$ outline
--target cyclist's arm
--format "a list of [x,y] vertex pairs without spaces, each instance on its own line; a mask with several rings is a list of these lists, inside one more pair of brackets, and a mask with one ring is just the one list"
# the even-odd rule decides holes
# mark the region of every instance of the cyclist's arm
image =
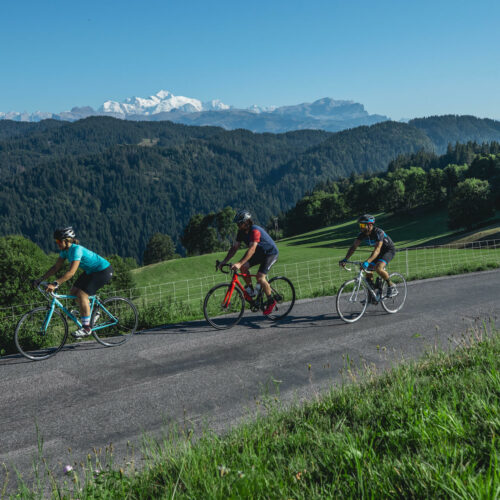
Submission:
[[[56,280],[58,286],[72,278],[76,272],[80,264],[80,261],[72,261],[70,265],[70,269],[61,277]],[[51,292],[55,290],[56,286],[50,283],[47,287],[47,291]]]
[[239,248],[241,244],[242,243],[238,241],[234,241],[232,246],[229,250],[226,256],[220,264],[221,266],[227,263],[235,254]]
[[383,245],[383,241],[379,241],[375,244],[374,249],[371,255],[367,260],[367,262],[373,262],[377,258],[380,253],[381,249]]
[[362,240],[356,239],[353,244],[349,249],[345,257],[345,260],[348,260],[360,245]]
[[243,257],[238,263],[240,267],[244,265],[245,263],[249,261],[254,254],[258,245],[258,242],[250,242],[247,252],[245,253]]
[[64,263],[64,259],[60,257],[59,256],[56,262],[40,279],[40,281],[44,281],[50,277],[51,276],[57,273],[62,267]]

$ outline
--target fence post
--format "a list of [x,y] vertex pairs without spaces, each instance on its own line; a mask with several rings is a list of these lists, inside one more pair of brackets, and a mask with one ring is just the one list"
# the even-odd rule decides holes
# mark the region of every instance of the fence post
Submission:
[[409,275],[409,268],[408,253],[408,249],[407,247],[405,251],[406,257],[406,276],[408,279]]

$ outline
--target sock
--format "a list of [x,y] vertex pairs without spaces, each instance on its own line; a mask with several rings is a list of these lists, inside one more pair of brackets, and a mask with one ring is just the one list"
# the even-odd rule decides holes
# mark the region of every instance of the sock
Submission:
[[87,330],[88,329],[90,329],[90,316],[82,316],[81,319],[82,326]]

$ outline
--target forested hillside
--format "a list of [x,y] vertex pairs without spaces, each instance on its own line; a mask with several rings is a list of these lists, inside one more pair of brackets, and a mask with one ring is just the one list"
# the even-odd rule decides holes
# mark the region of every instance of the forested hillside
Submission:
[[191,216],[219,210],[226,206],[249,207],[261,223],[291,207],[319,182],[332,181],[354,174],[383,172],[391,160],[404,153],[432,152],[436,147],[421,127],[391,122],[334,133],[307,130],[280,134],[257,134],[244,130],[227,131],[214,127],[192,127],[165,122],[132,122],[103,117],[95,117],[72,123],[49,120],[34,124],[0,121],[0,174],[4,180],[0,199],[0,236],[14,233],[26,236],[46,250],[53,250],[51,237],[54,226],[74,224],[83,243],[104,254],[116,253],[122,256],[131,256],[140,261],[148,240],[157,232],[171,235],[180,252],[180,237]]

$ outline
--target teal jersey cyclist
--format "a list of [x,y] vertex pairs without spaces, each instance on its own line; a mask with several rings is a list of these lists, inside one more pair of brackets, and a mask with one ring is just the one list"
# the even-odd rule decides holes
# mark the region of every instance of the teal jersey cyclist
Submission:
[[72,334],[77,339],[91,334],[90,319],[90,309],[89,296],[93,295],[103,286],[111,281],[113,272],[112,266],[108,261],[92,251],[80,245],[72,226],[56,229],[54,233],[54,239],[60,251],[57,261],[41,278],[34,280],[33,284],[37,285],[42,281],[55,274],[59,271],[67,260],[70,265],[69,270],[55,281],[47,285],[47,292],[54,292],[61,284],[71,279],[80,267],[84,271],[78,278],[71,289],[70,294],[75,296],[80,308],[82,327]]
[[380,228],[375,226],[375,217],[369,214],[364,214],[358,218],[358,222],[360,231],[353,244],[349,249],[344,259],[338,263],[344,267],[346,262],[361,244],[365,244],[374,247],[373,251],[363,264],[363,267],[366,272],[367,280],[372,284],[372,272],[376,271],[378,275],[388,283],[387,293],[387,297],[393,297],[398,293],[390,279],[389,275],[385,268],[395,255],[396,250],[392,239]]

